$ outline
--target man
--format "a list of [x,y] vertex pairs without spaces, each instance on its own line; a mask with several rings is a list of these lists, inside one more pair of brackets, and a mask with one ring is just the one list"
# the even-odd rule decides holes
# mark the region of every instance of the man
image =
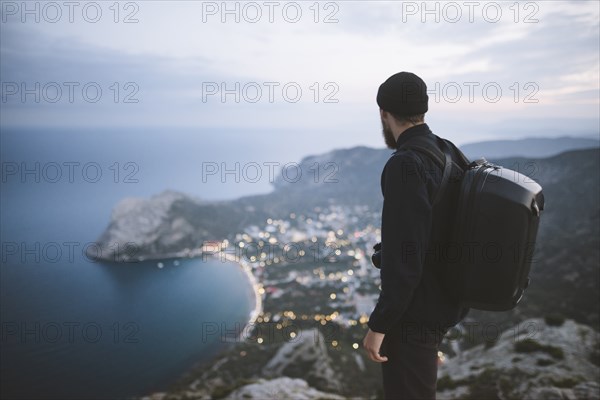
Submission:
[[[444,240],[449,240],[456,191],[450,189],[442,192],[442,197],[434,204],[434,199],[441,184],[442,168],[430,155],[409,146],[416,141],[427,144],[428,148],[441,154],[435,136],[424,121],[424,115],[428,110],[428,97],[425,83],[413,73],[400,72],[387,79],[379,88],[377,96],[385,142],[388,147],[396,150],[385,165],[381,178],[383,201],[381,236],[381,291],[377,304],[368,321],[369,330],[362,343],[372,361],[382,363],[383,386],[385,399],[435,399],[437,375],[437,361],[438,347],[448,329],[464,318],[468,311],[453,302],[444,294],[443,283],[435,272],[444,265],[443,248]],[[464,163],[452,149],[453,172],[459,170]]]

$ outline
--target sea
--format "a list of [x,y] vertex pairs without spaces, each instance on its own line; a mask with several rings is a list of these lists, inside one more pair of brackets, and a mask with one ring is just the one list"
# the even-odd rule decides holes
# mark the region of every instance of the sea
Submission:
[[0,196],[1,265],[0,269],[1,353],[1,398],[42,399],[109,399],[139,396],[167,389],[195,364],[208,361],[236,340],[232,332],[246,324],[255,305],[253,289],[244,271],[238,264],[211,258],[176,258],[128,263],[98,262],[86,256],[85,249],[94,245],[109,223],[113,207],[124,197],[147,198],[169,188],[207,199],[227,199],[242,194],[262,193],[270,191],[270,182],[230,182],[203,178],[203,163],[231,165],[237,161],[258,161],[250,155],[263,154],[241,138],[224,138],[225,134],[190,131],[177,134],[163,130],[137,130],[3,129],[1,135],[2,182]]

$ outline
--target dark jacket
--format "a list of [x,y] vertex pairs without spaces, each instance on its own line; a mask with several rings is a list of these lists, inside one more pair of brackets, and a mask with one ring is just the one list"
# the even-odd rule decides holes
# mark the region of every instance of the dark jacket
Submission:
[[[423,124],[409,128],[400,135],[397,141],[397,149],[385,165],[381,178],[381,187],[384,198],[382,216],[381,239],[381,291],[377,304],[368,321],[368,325],[372,331],[386,333],[406,327],[413,330],[423,328],[443,333],[464,318],[469,310],[461,307],[446,296],[436,270],[443,267],[447,256],[443,249],[444,240],[448,240],[456,203],[456,193],[452,189],[446,190],[434,208],[432,203],[441,181],[443,171],[432,158],[416,150],[406,148],[412,137],[423,136],[435,147],[435,137],[427,125]],[[456,166],[461,165],[457,155],[453,150],[452,159]]]

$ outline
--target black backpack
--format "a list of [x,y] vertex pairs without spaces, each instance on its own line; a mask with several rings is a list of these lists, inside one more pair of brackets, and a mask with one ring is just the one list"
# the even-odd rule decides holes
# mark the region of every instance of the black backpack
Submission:
[[[438,271],[441,282],[449,297],[463,307],[491,311],[504,311],[512,309],[518,304],[530,282],[529,275],[541,211],[544,207],[544,199],[541,186],[530,178],[517,172],[489,162],[482,158],[472,162],[451,142],[433,135],[437,143],[433,143],[425,137],[419,136],[410,139],[404,147],[413,149],[431,158],[443,171],[441,183],[433,201],[435,206],[446,194],[456,202],[454,224],[446,234],[444,262]],[[460,159],[458,164],[452,160],[451,151]],[[448,192],[450,186],[453,192]]]

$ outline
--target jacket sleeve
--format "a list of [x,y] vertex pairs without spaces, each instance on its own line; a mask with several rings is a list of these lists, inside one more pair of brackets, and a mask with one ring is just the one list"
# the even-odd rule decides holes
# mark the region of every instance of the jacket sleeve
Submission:
[[432,221],[432,208],[427,188],[426,177],[419,161],[412,152],[402,151],[391,157],[383,171],[382,182],[384,199],[382,217],[382,261],[380,270],[381,290],[378,301],[368,321],[369,328],[376,332],[385,333],[399,321],[412,299],[413,293],[421,280],[424,250],[428,246]]

